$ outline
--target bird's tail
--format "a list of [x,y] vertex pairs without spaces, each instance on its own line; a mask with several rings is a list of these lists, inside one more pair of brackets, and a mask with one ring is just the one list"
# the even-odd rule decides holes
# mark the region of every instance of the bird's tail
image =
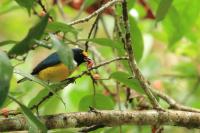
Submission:
[[17,81],[18,84],[27,80],[29,80],[25,77]]

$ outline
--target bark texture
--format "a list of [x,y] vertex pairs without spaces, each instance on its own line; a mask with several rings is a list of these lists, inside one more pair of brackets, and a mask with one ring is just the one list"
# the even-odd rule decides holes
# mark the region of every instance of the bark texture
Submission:
[[[43,121],[47,127],[48,129],[69,128],[73,127],[77,128],[84,127],[89,127],[95,125],[101,125],[109,127],[113,127],[113,126],[129,124],[140,125],[157,125],[155,124],[163,125],[167,125],[184,127],[191,128],[200,128],[200,113],[183,111],[170,110],[162,111],[152,110],[138,111],[115,111],[103,110],[105,111],[87,112],[67,113],[54,115],[50,115],[41,117],[41,121]],[[12,118],[1,118],[0,121],[0,131],[12,131],[27,130],[28,128],[28,124],[24,116],[20,115]]]

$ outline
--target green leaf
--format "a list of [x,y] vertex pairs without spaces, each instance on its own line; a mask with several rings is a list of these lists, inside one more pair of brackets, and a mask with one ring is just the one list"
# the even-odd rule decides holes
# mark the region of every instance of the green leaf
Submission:
[[21,110],[28,122],[29,122],[30,128],[34,129],[35,132],[38,132],[47,133],[47,129],[45,125],[35,116],[34,115],[31,111],[31,110],[21,103],[16,99],[12,96],[10,95],[9,94],[9,98],[16,102],[21,108]]
[[13,69],[9,60],[6,54],[0,50],[0,109],[1,107],[5,101],[7,97],[9,91],[9,87],[11,78],[12,77]]
[[120,4],[116,4],[115,6],[115,10],[116,16],[122,16],[122,11],[123,13],[122,9],[122,5]]
[[137,23],[132,16],[129,16],[130,28],[131,35],[132,45],[133,51],[135,55],[136,60],[138,63],[141,59],[143,55],[144,44],[142,34],[137,24]]
[[109,38],[96,38],[92,39],[88,39],[92,42],[98,44],[102,46],[105,46],[117,49],[117,50],[120,54],[124,53],[124,47],[122,46],[124,46],[120,41],[108,39]]
[[126,6],[128,6],[128,10],[131,10],[133,8],[136,1],[137,0],[127,0],[128,5]]
[[66,33],[70,32],[74,34],[76,36],[78,33],[78,31],[74,28],[71,26],[64,23],[58,22],[51,22],[53,23],[49,23],[47,26],[47,30],[52,31],[50,32],[54,32],[61,31]]
[[93,95],[87,95],[82,98],[79,104],[79,110],[84,111],[88,111],[88,110],[90,106],[94,107],[98,109],[110,110],[114,108],[114,104],[111,98],[107,96],[100,94],[96,94],[95,96]]
[[173,0],[161,0],[159,4],[158,8],[156,12],[156,21],[158,22],[164,19],[166,15],[168,12],[168,11],[172,4]]
[[40,22],[30,29],[28,33],[24,39],[17,44],[10,50],[8,54],[9,54],[10,57],[15,57],[19,55],[22,55],[28,51],[34,44],[34,40],[39,40],[42,36],[47,25],[49,16],[48,14],[42,18]]
[[65,104],[63,100],[55,91],[57,89],[54,85],[50,86],[45,82],[39,79],[34,76],[20,71],[15,69],[14,72],[15,73],[16,73],[24,77],[28,78],[28,79],[37,83],[44,87],[46,88],[44,89],[46,89],[50,92],[52,92],[55,96],[56,94],[56,97],[62,101],[65,106]]
[[43,89],[39,92],[38,93],[33,99],[32,98],[28,105],[29,109],[30,108],[35,105],[39,102],[40,102],[43,97],[47,95],[48,95],[49,91],[47,89]]
[[22,72],[22,71],[15,69],[14,72],[15,73],[27,78],[30,80],[35,82],[46,88],[48,88],[50,91],[54,89],[50,88],[50,86],[45,82],[41,80],[30,74]]
[[113,48],[119,49],[123,48],[123,44],[121,42],[113,40],[106,38],[93,38],[95,39],[90,39],[90,41],[98,44],[103,46],[107,46]]
[[1,15],[14,10],[17,9],[19,9],[19,6],[15,4],[16,3],[10,0],[5,0],[7,1],[4,0],[0,5],[0,15]]
[[[168,35],[169,40],[169,44],[170,48],[177,48],[173,46],[175,45],[174,44],[181,39],[184,35],[191,39],[192,36],[192,38],[199,33],[194,33],[196,28],[197,28],[197,24],[196,26],[195,23],[198,19],[199,14],[200,12],[200,8],[199,3],[198,5],[199,0],[195,0],[189,1],[191,0],[187,0],[185,1],[174,1],[173,5],[170,9],[168,14],[163,22],[164,22],[164,28],[166,31]],[[179,46],[176,47],[179,48]]]
[[97,2],[94,0],[84,0],[84,4],[83,2],[84,7],[88,7]]
[[184,25],[183,25],[181,16],[175,7],[172,6],[169,11],[169,13],[166,18],[164,22],[164,27],[167,32],[169,40],[169,45],[171,46],[179,40],[181,39],[184,33]]
[[35,1],[36,0],[15,0],[20,6],[25,7],[28,11],[30,15],[30,11],[33,6],[33,5]]
[[[185,31],[186,35],[188,33],[188,29],[191,29],[194,25],[196,21],[199,17],[200,11],[199,0],[191,0],[193,1],[187,0],[187,3],[186,1],[183,9],[181,13],[182,18],[183,18],[182,20],[185,27],[186,28]],[[188,6],[189,4],[191,8],[188,11]],[[194,33],[193,30],[193,28],[191,32]]]
[[11,40],[8,40],[0,42],[0,46],[3,46],[9,44],[16,44],[18,42],[16,41]]
[[142,88],[141,88],[139,83],[138,80],[134,79],[133,78],[129,79],[130,75],[124,72],[115,72],[111,74],[110,77],[118,81],[131,88],[138,92],[143,93],[144,93]]
[[67,45],[69,44],[64,44],[62,41],[58,40],[56,36],[51,34],[50,33],[50,37],[55,48],[56,49],[59,56],[62,62],[71,70],[73,70],[74,66],[75,68],[73,61],[73,54],[71,48]]

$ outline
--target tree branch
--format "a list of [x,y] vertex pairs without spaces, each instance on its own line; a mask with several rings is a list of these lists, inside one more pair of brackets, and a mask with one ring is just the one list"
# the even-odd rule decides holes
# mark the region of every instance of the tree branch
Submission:
[[127,8],[127,4],[126,0],[123,0],[122,5],[122,10],[123,8],[122,14],[123,12],[123,18],[125,30],[125,38],[124,42],[125,48],[127,52],[129,59],[129,65],[133,75],[135,75],[135,77],[139,82],[141,86],[144,90],[144,91],[148,97],[154,108],[156,108],[161,109],[161,108],[158,102],[152,93],[150,89],[150,87],[147,81],[142,74],[139,69],[136,63],[135,56],[135,55],[132,48],[132,42],[130,34],[130,30],[128,16]]
[[[77,128],[84,127],[91,127],[95,125],[103,125],[109,127],[128,124],[143,125],[167,125],[184,127],[191,128],[200,128],[200,113],[191,112],[183,111],[168,110],[164,111],[151,110],[141,111],[136,110],[134,111],[109,111],[103,110],[105,111],[89,112],[85,112],[67,113],[63,114],[51,115],[41,117],[41,119],[45,124],[48,129],[69,128],[73,127]],[[4,118],[0,119],[0,130],[1,132],[6,131],[28,130],[28,123],[24,116],[19,115],[21,116],[17,116],[14,118]]]

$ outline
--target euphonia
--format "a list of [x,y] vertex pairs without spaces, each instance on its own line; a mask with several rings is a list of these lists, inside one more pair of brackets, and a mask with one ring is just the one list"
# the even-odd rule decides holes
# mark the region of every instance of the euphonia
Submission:
[[[37,76],[39,79],[50,82],[57,82],[62,81],[68,78],[70,75],[74,70],[70,70],[66,65],[62,63],[58,55],[59,54],[55,52],[50,55],[38,64],[33,70],[31,74]],[[79,48],[74,48],[73,50],[72,48],[73,57],[77,67],[81,64],[85,62],[87,62],[87,66],[90,67],[92,67],[93,63],[91,59],[88,56],[87,52]],[[22,81],[24,81],[24,79],[22,79],[17,82],[19,83]]]

